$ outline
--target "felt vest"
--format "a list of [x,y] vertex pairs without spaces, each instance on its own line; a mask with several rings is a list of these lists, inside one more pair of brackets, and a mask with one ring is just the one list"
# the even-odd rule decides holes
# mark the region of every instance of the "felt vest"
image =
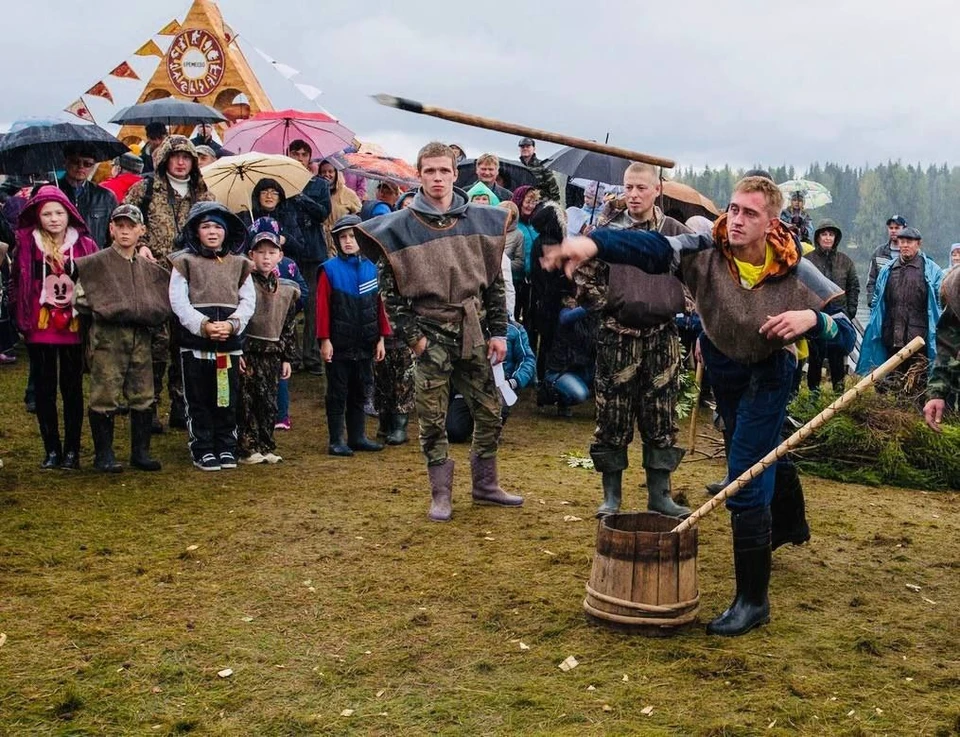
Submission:
[[[245,258],[233,255],[227,255],[220,258],[201,256],[188,251],[183,251],[171,257],[173,267],[187,280],[191,305],[213,322],[227,320],[235,311],[239,303],[239,289],[252,271],[253,264]],[[214,341],[193,334],[180,326],[181,347],[220,353],[226,353],[240,350],[243,336],[234,334],[226,341]]]
[[245,338],[273,342],[279,342],[286,318],[291,307],[300,296],[299,288],[294,285],[284,281],[267,281],[254,277],[257,299],[255,311],[248,323],[245,332]]
[[113,246],[99,252],[77,260],[76,264],[87,303],[97,319],[122,325],[141,326],[160,326],[172,315],[169,299],[169,273],[156,264],[138,256],[131,260],[127,259]]
[[783,341],[767,339],[758,331],[769,317],[791,310],[810,309],[820,311],[826,302],[842,293],[807,261],[801,260],[796,269],[783,277],[766,279],[756,288],[748,289],[735,280],[722,253],[716,247],[683,257],[681,267],[685,282],[694,296],[705,332],[713,344],[731,359],[746,364],[759,362],[786,345]]

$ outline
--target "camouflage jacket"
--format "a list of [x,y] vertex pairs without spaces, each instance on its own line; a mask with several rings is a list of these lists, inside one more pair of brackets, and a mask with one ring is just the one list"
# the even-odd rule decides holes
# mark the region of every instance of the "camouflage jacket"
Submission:
[[936,337],[936,355],[927,386],[928,398],[946,400],[955,406],[960,396],[960,320],[951,309],[945,309],[937,324]]
[[[590,311],[604,312],[607,305],[607,292],[609,280],[609,265],[599,260],[591,260],[580,266],[574,274],[573,280],[576,287],[576,298],[578,303]],[[625,209],[617,208],[607,205],[597,224],[599,228],[656,230],[667,235],[677,235],[691,232],[686,226],[664,215],[660,208],[655,206],[653,219],[645,223],[638,223],[629,218]],[[650,336],[661,330],[663,326],[657,326],[646,328],[630,328],[619,323],[613,315],[604,315],[601,323],[601,327],[619,334],[640,337]]]

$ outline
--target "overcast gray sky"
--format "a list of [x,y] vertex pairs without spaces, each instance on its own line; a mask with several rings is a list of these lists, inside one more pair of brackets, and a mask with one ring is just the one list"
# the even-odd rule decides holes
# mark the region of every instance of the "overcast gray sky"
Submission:
[[[410,158],[421,143],[433,138],[461,143],[471,156],[487,149],[516,156],[516,139],[376,106],[367,95],[382,92],[601,141],[608,131],[612,143],[672,158],[684,166],[774,164],[831,160],[856,165],[900,159],[905,163],[960,163],[960,96],[954,93],[954,73],[960,66],[957,38],[960,4],[954,0],[809,0],[802,2],[768,0],[576,1],[486,0],[476,3],[436,0],[329,2],[322,0],[222,0],[220,7],[277,106],[311,107],[288,82],[253,55],[253,45],[302,72],[296,80],[325,90],[319,101],[362,138],[379,142],[392,153]],[[0,77],[1,120],[55,114],[98,80],[105,79],[120,99],[134,93],[105,75],[173,17],[183,18],[190,4],[183,0],[34,0],[4,3],[6,72]],[[556,148],[543,143],[537,149],[542,156]]]

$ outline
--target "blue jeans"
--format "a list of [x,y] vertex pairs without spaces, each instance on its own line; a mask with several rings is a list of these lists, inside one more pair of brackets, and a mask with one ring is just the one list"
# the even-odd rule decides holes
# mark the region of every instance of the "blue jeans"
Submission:
[[547,385],[551,387],[560,397],[560,404],[564,406],[571,406],[579,404],[587,400],[591,394],[592,377],[587,375],[583,376],[577,373],[569,372],[560,373],[556,372],[546,372],[544,379]]
[[281,379],[278,386],[277,405],[277,421],[289,419],[289,411],[290,399],[288,383],[287,379]]
[[[796,356],[785,350],[780,350],[758,363],[748,365],[734,361],[719,351],[704,334],[700,339],[705,366],[717,403],[717,409],[731,438],[728,457],[728,476],[732,481],[780,444],[781,431],[791,390],[793,375],[797,365]],[[736,510],[768,506],[773,498],[776,464],[772,464],[763,474],[749,483],[735,496],[725,502],[729,510]]]

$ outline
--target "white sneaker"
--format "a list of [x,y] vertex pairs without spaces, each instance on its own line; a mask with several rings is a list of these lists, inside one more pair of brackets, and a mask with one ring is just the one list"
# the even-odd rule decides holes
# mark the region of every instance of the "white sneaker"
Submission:
[[246,465],[262,464],[267,461],[267,458],[259,452],[255,452],[248,456],[239,458],[239,463]]
[[283,461],[282,457],[276,454],[272,453],[267,453],[262,456],[265,462],[270,464],[274,464]]

